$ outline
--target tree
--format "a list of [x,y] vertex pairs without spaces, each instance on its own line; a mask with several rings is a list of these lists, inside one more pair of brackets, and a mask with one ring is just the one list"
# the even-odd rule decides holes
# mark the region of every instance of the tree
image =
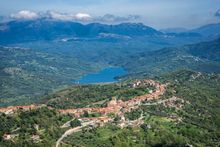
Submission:
[[86,111],[84,111],[83,116],[84,117],[89,117],[89,113]]
[[81,122],[77,119],[74,119],[74,120],[70,122],[70,126],[73,127],[81,126]]
[[121,119],[117,114],[115,118],[114,117],[114,122],[117,122]]

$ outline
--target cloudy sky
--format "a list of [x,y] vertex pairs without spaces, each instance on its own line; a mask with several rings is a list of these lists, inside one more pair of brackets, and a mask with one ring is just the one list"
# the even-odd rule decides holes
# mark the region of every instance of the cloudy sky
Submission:
[[13,17],[14,18],[21,18],[25,16],[28,18],[38,18],[40,14],[48,12],[51,16],[62,19],[81,19],[85,21],[88,19],[90,21],[102,21],[107,23],[114,22],[134,21],[138,22],[142,22],[147,25],[152,26],[159,29],[161,28],[180,27],[192,28],[211,23],[220,23],[220,0],[0,0],[0,15]]

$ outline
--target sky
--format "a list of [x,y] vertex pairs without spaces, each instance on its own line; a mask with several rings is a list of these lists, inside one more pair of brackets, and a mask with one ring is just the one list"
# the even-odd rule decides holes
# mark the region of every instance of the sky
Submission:
[[165,28],[181,27],[190,28],[195,28],[206,24],[215,23],[220,23],[220,0],[0,0],[0,15],[13,17],[14,19],[18,19],[27,16],[27,18],[38,18],[40,13],[41,15],[49,11],[51,16],[58,19],[70,19],[86,21],[97,21],[105,23],[118,23],[127,21],[136,22],[141,22],[146,25],[154,27],[158,29]]

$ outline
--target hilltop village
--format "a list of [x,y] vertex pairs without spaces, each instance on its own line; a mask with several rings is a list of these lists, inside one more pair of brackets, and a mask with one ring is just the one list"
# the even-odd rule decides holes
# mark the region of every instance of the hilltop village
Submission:
[[131,86],[135,87],[140,85],[141,84],[148,84],[155,87],[155,89],[154,91],[150,91],[150,93],[145,95],[134,97],[133,99],[126,101],[118,100],[114,97],[113,96],[112,100],[107,103],[107,107],[101,108],[82,108],[74,109],[58,110],[60,111],[58,112],[71,114],[78,118],[80,118],[83,114],[84,112],[93,113],[101,113],[101,114],[106,117],[88,118],[82,118],[82,120],[89,119],[93,120],[94,121],[98,120],[106,122],[111,120],[111,118],[107,117],[107,114],[112,113],[120,116],[125,112],[129,112],[130,110],[137,109],[140,104],[145,101],[150,100],[156,99],[165,92],[166,86],[166,85],[160,83],[152,80],[146,80],[142,81],[138,81],[132,84],[134,85]]
[[[155,89],[154,91],[150,91],[150,93],[145,95],[135,97],[130,100],[126,101],[118,100],[114,97],[113,96],[112,100],[107,103],[107,107],[101,108],[87,108],[67,109],[58,109],[59,112],[64,113],[72,114],[74,116],[78,118],[80,118],[84,112],[93,113],[93,112],[98,113],[100,113],[105,116],[106,115],[110,113],[119,114],[120,114],[121,111],[125,112],[129,111],[133,109],[137,109],[140,104],[145,101],[150,100],[156,99],[165,92],[166,86],[166,85],[160,83],[152,80],[146,80],[142,81],[137,81],[131,85],[134,87],[138,86],[141,84],[148,84],[155,87]],[[39,105],[31,104],[33,105],[23,106],[11,106],[4,108],[0,108],[0,112],[3,113],[8,114],[12,114],[19,110],[24,110],[24,111],[36,109],[41,107],[45,106],[44,104],[40,105]],[[51,109],[53,108],[48,107]],[[93,119],[95,118],[90,118]]]
[[[99,127],[104,126],[105,123],[114,121],[114,118],[109,115],[110,114],[114,114],[114,116],[118,116],[120,119],[118,122],[118,126],[122,128],[128,126],[137,126],[143,123],[143,117],[141,113],[141,117],[135,120],[131,121],[126,120],[124,114],[127,112],[138,109],[140,105],[144,102],[152,100],[157,100],[160,96],[164,94],[166,90],[166,84],[162,84],[153,80],[144,80],[140,81],[138,80],[129,85],[132,87],[137,87],[144,84],[144,85],[148,85],[154,87],[154,90],[150,90],[147,94],[141,96],[137,96],[127,101],[117,100],[117,98],[113,97],[111,101],[108,102],[106,107],[96,108],[90,107],[86,108],[66,109],[57,109],[57,111],[61,113],[66,114],[72,115],[74,119],[76,118],[81,122],[81,126],[75,127],[76,128],[71,128],[64,133],[57,141],[56,146],[58,147],[60,143],[63,139],[64,138],[73,133],[76,132],[80,131],[82,128],[90,126],[95,127]],[[43,105],[38,105],[32,104],[34,105],[24,106],[12,106],[5,108],[0,108],[0,113],[3,113],[7,115],[11,115],[15,113],[20,110],[23,111],[27,111],[40,108],[43,107],[47,107],[50,109],[55,109],[42,104]],[[98,113],[101,115],[98,117],[82,117],[85,112],[89,114],[94,113]],[[70,120],[60,127],[63,128],[70,127]],[[10,134],[6,134],[5,136],[5,140],[9,140],[11,139],[11,135]]]

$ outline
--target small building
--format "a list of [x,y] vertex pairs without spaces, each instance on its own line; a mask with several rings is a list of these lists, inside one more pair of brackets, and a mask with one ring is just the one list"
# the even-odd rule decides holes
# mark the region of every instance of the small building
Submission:
[[35,142],[39,142],[40,140],[40,136],[38,135],[34,135],[30,138]]
[[17,136],[19,135],[17,134],[4,134],[3,137],[4,140],[10,140],[16,137]]
[[10,140],[11,139],[11,135],[9,134],[4,134],[3,137],[4,140]]
[[112,100],[108,102],[107,107],[113,107],[117,105],[117,101],[116,97],[112,97]]

